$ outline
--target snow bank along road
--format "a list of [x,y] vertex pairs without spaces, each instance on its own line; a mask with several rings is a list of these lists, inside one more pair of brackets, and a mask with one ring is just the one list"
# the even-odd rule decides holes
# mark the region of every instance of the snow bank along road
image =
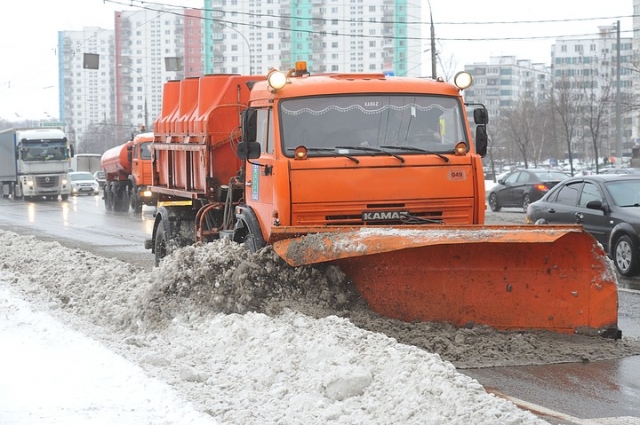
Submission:
[[[0,340],[14,342],[0,349],[3,379],[0,388],[0,424],[53,423],[121,423],[326,424],[427,424],[537,424],[546,422],[506,401],[487,393],[476,381],[457,372],[456,368],[598,360],[640,354],[640,343],[633,341],[607,341],[534,333],[499,333],[483,327],[456,330],[445,325],[400,323],[372,315],[361,302],[337,268],[288,268],[269,250],[252,255],[241,247],[223,242],[202,247],[186,247],[150,273],[119,261],[0,230]],[[45,359],[66,359],[66,370],[47,366]],[[126,397],[117,394],[127,387]]]

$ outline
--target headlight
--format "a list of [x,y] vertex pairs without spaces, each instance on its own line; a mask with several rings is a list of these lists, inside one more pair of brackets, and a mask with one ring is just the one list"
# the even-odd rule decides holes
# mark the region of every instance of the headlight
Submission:
[[287,81],[287,76],[285,72],[278,71],[273,69],[268,75],[267,79],[270,87],[277,91],[281,89],[286,85]]
[[454,83],[460,90],[464,90],[471,86],[473,81],[472,77],[470,73],[465,71],[461,71],[456,74],[454,78]]
[[28,182],[27,180],[27,184],[29,187],[33,187],[34,185],[33,181],[29,180]]

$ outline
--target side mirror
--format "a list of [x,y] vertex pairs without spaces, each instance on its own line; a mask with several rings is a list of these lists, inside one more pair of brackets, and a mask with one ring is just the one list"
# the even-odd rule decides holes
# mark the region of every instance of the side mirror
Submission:
[[70,144],[69,147],[70,157],[74,157],[75,153],[74,145],[72,144]]
[[485,157],[487,153],[488,145],[488,138],[485,125],[478,125],[476,128],[475,142],[476,144],[476,151],[481,157]]
[[607,206],[600,200],[594,200],[587,203],[586,206],[587,209],[600,210],[606,213],[608,212]]
[[241,118],[242,122],[242,142],[255,142],[257,138],[257,111],[253,108],[249,108],[241,112],[243,113]]
[[259,158],[261,154],[261,147],[260,143],[254,141],[250,142],[243,141],[238,144],[237,149],[237,154],[238,158],[242,160],[255,159]]
[[475,124],[480,125],[484,125],[488,124],[489,120],[488,110],[484,107],[480,108],[474,109],[474,120]]

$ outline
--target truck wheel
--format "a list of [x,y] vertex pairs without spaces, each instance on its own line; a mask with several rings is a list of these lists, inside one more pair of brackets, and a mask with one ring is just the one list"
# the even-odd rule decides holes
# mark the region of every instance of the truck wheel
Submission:
[[104,193],[105,209],[108,211],[113,212],[114,210],[114,199],[113,188],[112,184],[109,184],[105,185]]
[[15,186],[14,196],[14,200],[19,199],[23,200],[24,199],[23,197],[22,184],[20,183]]
[[161,221],[156,232],[154,249],[155,257],[155,265],[159,266],[160,261],[168,254],[167,249],[168,243],[167,236],[165,232],[165,229]]
[[69,195],[68,194],[65,194],[61,195],[61,200],[63,201],[67,201],[69,197]]
[[141,213],[142,209],[142,203],[140,199],[137,195],[135,187],[134,189],[133,187],[130,193],[129,192],[130,207],[136,214]]
[[265,246],[265,244],[260,242],[262,242],[262,238],[257,238],[251,231],[247,226],[243,233],[245,233],[244,237],[240,236],[241,243],[244,245],[246,249],[253,253],[257,252],[257,251]]
[[617,239],[613,247],[612,253],[613,261],[619,273],[623,276],[630,277],[637,276],[640,272],[640,261],[637,244],[628,236],[624,235]]
[[243,242],[246,249],[253,253],[257,252],[258,248],[254,237],[251,233],[252,232],[248,232]]
[[114,184],[112,194],[114,209],[114,211],[119,212],[127,212],[129,208],[128,194],[128,190],[125,186],[124,188]]

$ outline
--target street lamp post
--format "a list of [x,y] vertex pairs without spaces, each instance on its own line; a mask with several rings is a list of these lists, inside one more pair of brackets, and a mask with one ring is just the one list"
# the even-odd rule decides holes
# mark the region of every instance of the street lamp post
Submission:
[[233,27],[226,24],[220,21],[218,21],[219,24],[236,32],[237,33],[243,38],[247,45],[249,54],[249,75],[253,75],[253,70],[252,68],[253,64],[251,47],[249,42],[247,38],[239,31]]

